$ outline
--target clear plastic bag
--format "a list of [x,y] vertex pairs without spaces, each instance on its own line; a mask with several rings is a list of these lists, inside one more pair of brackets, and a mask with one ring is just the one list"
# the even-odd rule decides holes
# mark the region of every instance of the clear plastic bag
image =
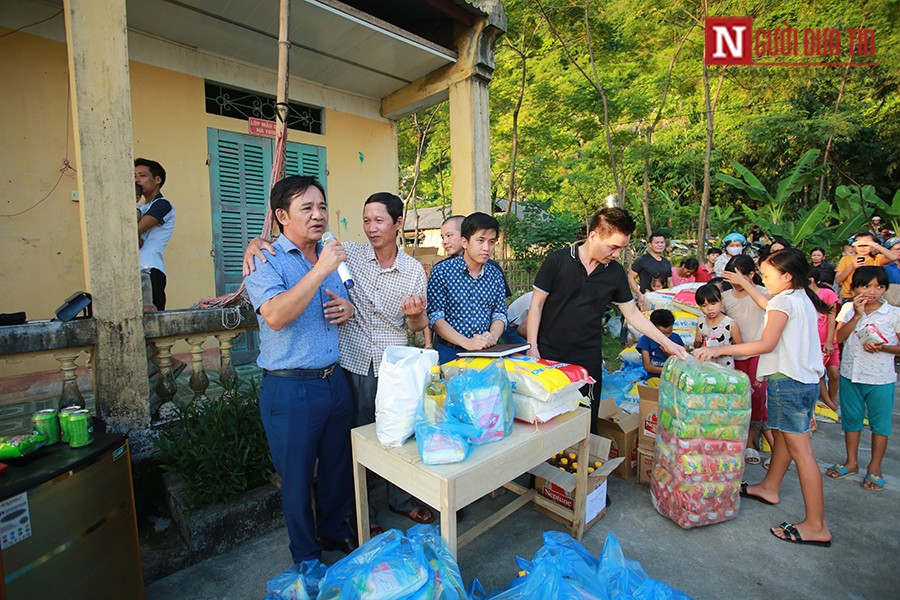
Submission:
[[514,407],[510,384],[502,359],[493,360],[484,368],[480,370],[466,369],[448,382],[447,412],[453,419],[474,425],[480,429],[481,434],[468,440],[473,444],[478,445],[500,440],[511,432],[514,416]]
[[722,522],[735,517],[739,509],[739,494],[744,465],[743,453],[750,414],[750,382],[745,374],[712,362],[701,362],[689,357],[688,361],[669,359],[664,366],[661,378],[659,406],[660,413],[658,437],[651,477],[651,498],[656,510],[682,527],[688,528]]

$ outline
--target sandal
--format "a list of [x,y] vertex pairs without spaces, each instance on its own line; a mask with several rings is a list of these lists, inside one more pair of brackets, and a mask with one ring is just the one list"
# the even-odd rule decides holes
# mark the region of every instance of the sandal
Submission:
[[865,477],[861,485],[865,489],[874,492],[881,492],[884,488],[885,482],[884,477],[868,473]]
[[757,450],[747,447],[744,452],[744,459],[747,464],[760,464],[760,456]]
[[842,464],[836,464],[826,470],[826,474],[829,478],[836,479],[840,479],[858,474],[858,470],[851,471]]
[[764,461],[763,466],[767,471],[769,469],[771,462],[771,458],[768,458]]
[[431,510],[426,507],[421,506],[417,506],[407,513],[389,506],[389,510],[394,513],[408,518],[413,521],[420,524],[430,524],[435,521],[435,517]]

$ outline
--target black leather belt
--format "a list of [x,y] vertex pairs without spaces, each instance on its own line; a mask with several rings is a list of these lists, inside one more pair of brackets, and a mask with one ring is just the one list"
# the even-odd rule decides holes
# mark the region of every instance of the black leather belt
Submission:
[[330,376],[334,371],[338,364],[337,362],[328,367],[321,369],[295,369],[263,370],[264,374],[272,376],[289,378],[312,379],[324,379]]

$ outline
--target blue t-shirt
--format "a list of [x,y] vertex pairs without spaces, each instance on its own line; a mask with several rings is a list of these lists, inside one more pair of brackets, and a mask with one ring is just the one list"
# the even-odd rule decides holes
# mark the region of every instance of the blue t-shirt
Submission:
[[[649,354],[651,365],[661,367],[665,362],[669,356],[662,349],[660,344],[646,335],[642,335],[635,348],[639,351],[647,350]],[[670,340],[683,347],[684,344],[679,334],[674,332],[669,335]]]
[[900,284],[900,266],[898,266],[896,262],[892,262],[884,267],[887,273],[890,284]]

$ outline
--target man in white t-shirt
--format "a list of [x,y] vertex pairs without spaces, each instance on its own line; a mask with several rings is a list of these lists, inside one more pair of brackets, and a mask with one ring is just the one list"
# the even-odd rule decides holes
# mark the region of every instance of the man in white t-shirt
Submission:
[[141,193],[137,197],[139,218],[138,223],[138,241],[140,249],[140,269],[149,273],[152,289],[152,302],[158,310],[164,310],[166,303],[166,274],[163,258],[163,254],[173,232],[176,216],[175,209],[160,191],[166,180],[166,171],[158,162],[138,157],[134,162],[135,185],[141,188]]

